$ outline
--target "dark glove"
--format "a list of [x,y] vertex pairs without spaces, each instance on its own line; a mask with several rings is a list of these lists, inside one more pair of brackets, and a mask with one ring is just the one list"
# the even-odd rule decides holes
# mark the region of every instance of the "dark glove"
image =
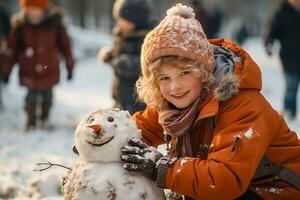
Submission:
[[104,47],[102,48],[101,48],[98,54],[98,57],[99,61],[106,63],[111,62],[112,58],[113,60],[112,50],[109,48]]
[[67,74],[67,80],[69,81],[73,79],[73,75],[72,71],[68,71]]
[[124,164],[123,163],[123,168],[129,171],[135,171],[143,173],[146,177],[156,180],[157,170],[157,163],[163,155],[153,147],[150,147],[137,138],[129,138],[128,141],[129,146],[122,146],[121,149],[121,160]]
[[2,77],[2,81],[5,85],[6,84],[9,82],[9,76],[4,76]]

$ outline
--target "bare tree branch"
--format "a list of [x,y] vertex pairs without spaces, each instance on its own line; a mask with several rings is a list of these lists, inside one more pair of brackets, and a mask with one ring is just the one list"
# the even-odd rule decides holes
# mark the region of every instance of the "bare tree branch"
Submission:
[[36,165],[40,166],[41,165],[49,165],[45,167],[40,169],[35,169],[32,171],[43,171],[49,169],[50,167],[55,166],[61,167],[69,170],[73,170],[72,169],[63,165],[59,164],[52,163],[48,161],[46,162],[37,163]]

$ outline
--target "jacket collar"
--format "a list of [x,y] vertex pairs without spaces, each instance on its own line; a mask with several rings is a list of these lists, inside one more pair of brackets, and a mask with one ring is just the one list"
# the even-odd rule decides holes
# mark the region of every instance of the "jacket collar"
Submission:
[[202,120],[200,119],[208,118],[214,116],[218,113],[219,109],[220,101],[216,99],[212,92],[199,106],[200,113],[199,114],[197,120]]
[[225,39],[216,39],[214,40],[210,40],[213,46],[216,63],[216,69],[214,73],[215,82],[214,86],[211,91],[207,98],[199,105],[200,111],[199,115],[197,120],[206,118],[214,116],[218,113],[221,102],[225,102],[237,94],[239,90],[248,89],[252,89],[261,90],[262,83],[261,78],[261,74],[259,68],[255,62],[251,58],[242,48],[232,42]]

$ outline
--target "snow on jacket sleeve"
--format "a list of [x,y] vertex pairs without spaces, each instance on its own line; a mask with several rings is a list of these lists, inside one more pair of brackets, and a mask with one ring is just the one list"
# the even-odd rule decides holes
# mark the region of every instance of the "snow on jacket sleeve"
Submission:
[[142,130],[142,133],[143,141],[149,145],[157,147],[159,145],[164,143],[163,128],[159,125],[158,121],[158,117],[157,112],[153,109],[148,107],[144,110],[146,111],[141,111],[134,114],[132,118],[136,121],[138,128]]
[[280,127],[281,122],[276,118],[277,114],[257,90],[249,90],[245,91],[241,91],[238,95],[223,103],[216,117],[217,121],[212,142],[213,150],[208,156],[206,161],[199,158],[183,158],[175,162],[168,170],[165,185],[174,192],[188,196],[195,199],[235,199],[242,195],[247,189],[261,159],[272,140],[276,132]]

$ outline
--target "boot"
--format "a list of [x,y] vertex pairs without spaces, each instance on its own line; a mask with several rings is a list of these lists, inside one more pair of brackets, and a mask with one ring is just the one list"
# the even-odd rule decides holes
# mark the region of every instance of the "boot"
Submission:
[[36,127],[36,110],[37,104],[35,103],[30,103],[32,104],[28,104],[25,106],[25,110],[27,115],[27,121],[25,131],[30,131],[35,129]]
[[44,102],[42,102],[41,107],[41,113],[40,117],[41,123],[41,128],[47,130],[51,130],[55,127],[51,124],[50,125],[48,118],[49,118],[50,108],[51,107],[48,103]]

